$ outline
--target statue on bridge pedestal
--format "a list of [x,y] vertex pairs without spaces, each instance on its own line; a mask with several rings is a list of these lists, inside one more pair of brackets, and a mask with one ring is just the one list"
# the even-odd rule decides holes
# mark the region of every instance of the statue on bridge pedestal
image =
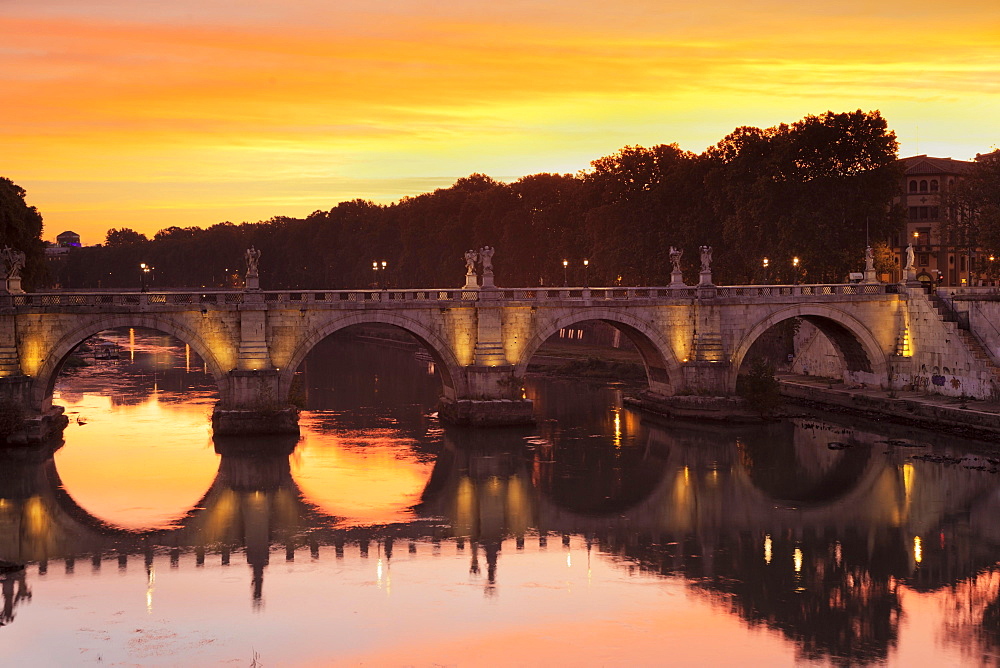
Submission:
[[671,279],[671,286],[684,286],[682,273],[680,265],[683,254],[683,250],[671,246],[669,252],[669,259],[672,264]]
[[916,277],[915,260],[915,252],[911,241],[906,248],[905,263],[903,270],[903,275],[902,279],[904,283],[911,284],[919,284]]
[[711,269],[712,255],[712,246],[699,246],[701,267],[699,281],[699,286],[713,286]]
[[698,249],[700,250],[701,272],[711,272],[712,252],[712,246],[702,246]]
[[492,257],[494,254],[494,249],[490,246],[484,246],[479,251],[479,257],[482,265],[483,287],[494,288],[493,275]]
[[466,281],[465,288],[469,289],[474,288],[478,288],[478,284],[476,272],[476,264],[479,259],[479,255],[476,250],[469,249],[464,254],[464,259],[466,266]]
[[245,251],[245,258],[247,265],[247,277],[258,277],[258,263],[261,252],[252,246]]
[[245,251],[245,258],[247,265],[247,270],[245,282],[245,288],[248,290],[259,290],[258,264],[261,253],[261,251],[252,246]]
[[464,254],[464,260],[466,264],[467,271],[467,275],[475,275],[476,272],[475,267],[479,257],[478,253],[474,250],[469,249]]
[[874,266],[874,255],[872,247],[868,245],[865,250],[865,266],[863,283],[868,284],[878,283]]
[[483,275],[493,274],[492,259],[494,252],[493,248],[489,246],[484,246],[479,250],[479,255],[482,265]]
[[25,253],[5,245],[0,254],[0,275],[2,275],[4,282],[3,287],[7,293],[17,294],[23,293],[21,286],[21,271],[25,265],[26,257]]

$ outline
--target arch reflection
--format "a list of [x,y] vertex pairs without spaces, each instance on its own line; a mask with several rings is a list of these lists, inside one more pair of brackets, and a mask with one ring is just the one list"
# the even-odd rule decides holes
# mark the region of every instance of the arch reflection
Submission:
[[[957,635],[989,644],[1000,589],[995,558],[1000,541],[993,519],[1000,507],[997,479],[989,472],[919,458],[926,452],[948,453],[955,439],[934,440],[906,429],[890,433],[859,423],[850,428],[804,418],[782,426],[706,426],[620,414],[591,414],[574,422],[568,411],[562,420],[535,430],[435,431],[422,418],[397,431],[392,448],[378,443],[381,432],[353,443],[360,459],[351,466],[381,468],[380,454],[393,453],[387,468],[401,465],[406,472],[393,496],[376,488],[371,505],[384,515],[366,517],[344,513],[368,485],[349,486],[332,477],[319,487],[329,502],[321,504],[298,475],[325,461],[305,449],[329,447],[335,461],[343,444],[273,439],[214,441],[219,463],[212,480],[173,527],[129,532],[103,522],[76,504],[72,487],[60,492],[61,462],[47,450],[4,454],[0,470],[0,559],[33,564],[22,580],[7,579],[2,589],[11,620],[30,592],[35,571],[90,560],[92,573],[117,558],[119,568],[148,567],[159,558],[172,564],[229,564],[236,554],[246,563],[250,599],[258,605],[279,580],[266,578],[273,560],[370,558],[388,587],[388,565],[400,556],[423,558],[446,540],[464,548],[464,561],[444,561],[461,581],[470,571],[483,579],[488,594],[503,588],[505,567],[517,553],[546,545],[566,552],[567,562],[589,559],[685,580],[694,593],[751,624],[766,624],[794,642],[802,660],[880,661],[892,655],[909,596],[935,596],[948,605],[965,605],[970,613],[954,622]],[[595,476],[584,467],[603,467],[615,476]],[[622,463],[622,451],[634,448],[636,461]],[[584,455],[571,449],[586,440],[594,441]],[[606,481],[620,481],[624,491],[616,496]],[[561,476],[576,477],[576,482],[556,483]],[[350,427],[342,433],[362,434],[365,429]],[[86,577],[89,570],[77,568],[73,577]],[[851,444],[831,451],[829,442]],[[848,481],[843,471],[861,472]]]

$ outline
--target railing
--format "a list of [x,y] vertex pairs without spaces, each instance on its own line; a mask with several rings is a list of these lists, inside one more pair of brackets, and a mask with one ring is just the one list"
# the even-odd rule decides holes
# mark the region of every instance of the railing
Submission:
[[[669,287],[622,287],[502,288],[486,291],[462,289],[350,290],[292,290],[249,292],[237,291],[223,291],[91,292],[58,292],[34,293],[0,296],[0,305],[32,307],[153,306],[187,305],[205,307],[211,305],[235,305],[243,303],[252,295],[259,295],[267,305],[283,305],[328,304],[341,306],[434,303],[462,303],[489,299],[532,302],[572,300],[603,303],[629,301],[697,299],[706,286]],[[807,285],[760,285],[707,287],[718,297],[780,298],[784,297],[894,294],[898,292],[897,284],[811,284]]]
[[865,295],[898,294],[900,287],[896,284],[873,283],[869,284],[859,283],[850,284],[824,284],[778,285],[734,286],[721,286],[717,288],[717,296],[722,297],[760,297],[783,296],[813,296],[836,295]]
[[[252,292],[234,291],[170,291],[166,292],[59,292],[18,294],[0,297],[10,305],[42,307],[55,306],[127,306],[150,305],[230,305],[244,303]],[[332,291],[262,291],[258,293],[266,304],[293,304],[316,303],[356,304],[421,302],[463,302],[479,300],[479,291],[458,289],[427,289],[423,290],[354,290]]]

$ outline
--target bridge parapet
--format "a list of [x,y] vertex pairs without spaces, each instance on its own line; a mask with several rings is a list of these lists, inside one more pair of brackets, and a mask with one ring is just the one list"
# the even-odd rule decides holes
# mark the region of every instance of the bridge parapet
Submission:
[[[679,301],[703,298],[697,286],[668,287],[583,287],[464,289],[380,289],[358,290],[272,290],[259,292],[265,305],[307,304],[348,305],[361,304],[382,306],[415,303],[422,305],[465,303],[483,300],[545,302],[559,301],[594,302]],[[81,306],[101,307],[120,306],[231,305],[245,304],[247,292],[239,290],[172,290],[149,292],[121,292],[95,291],[32,293],[0,296],[0,306],[28,307]],[[749,285],[716,287],[714,297],[749,297],[753,298],[786,297],[870,296],[899,294],[899,286],[892,284],[804,284],[800,285]]]

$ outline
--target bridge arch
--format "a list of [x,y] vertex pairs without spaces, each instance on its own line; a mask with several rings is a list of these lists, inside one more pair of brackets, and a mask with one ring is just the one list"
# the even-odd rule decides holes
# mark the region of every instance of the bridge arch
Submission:
[[288,397],[295,373],[310,351],[324,339],[340,330],[354,325],[375,324],[393,325],[406,331],[417,339],[427,350],[434,360],[440,373],[443,389],[443,395],[446,399],[454,400],[465,395],[466,385],[462,368],[447,341],[428,327],[411,318],[387,312],[367,311],[338,317],[310,330],[301,338],[284,364],[279,370],[278,391],[280,397]]
[[171,335],[189,345],[205,363],[216,382],[219,390],[220,399],[224,400],[229,394],[229,385],[227,373],[213,349],[201,336],[185,324],[162,314],[109,314],[89,319],[82,325],[62,334],[56,343],[52,345],[35,375],[31,390],[31,406],[36,409],[44,409],[51,398],[56,380],[65,360],[77,346],[88,338],[104,330],[126,327],[135,327],[151,329]]
[[847,371],[873,374],[882,385],[888,382],[888,363],[885,352],[872,332],[864,323],[841,309],[821,304],[794,306],[775,311],[753,326],[735,346],[726,391],[735,392],[737,376],[744,359],[754,342],[773,326],[788,319],[799,317],[813,324],[829,339]]
[[583,308],[572,310],[537,329],[525,345],[515,368],[516,376],[523,376],[531,358],[548,339],[562,329],[583,321],[599,320],[622,331],[637,348],[643,360],[650,389],[660,394],[670,395],[683,386],[682,370],[671,345],[661,332],[647,322],[620,310],[609,308]]

